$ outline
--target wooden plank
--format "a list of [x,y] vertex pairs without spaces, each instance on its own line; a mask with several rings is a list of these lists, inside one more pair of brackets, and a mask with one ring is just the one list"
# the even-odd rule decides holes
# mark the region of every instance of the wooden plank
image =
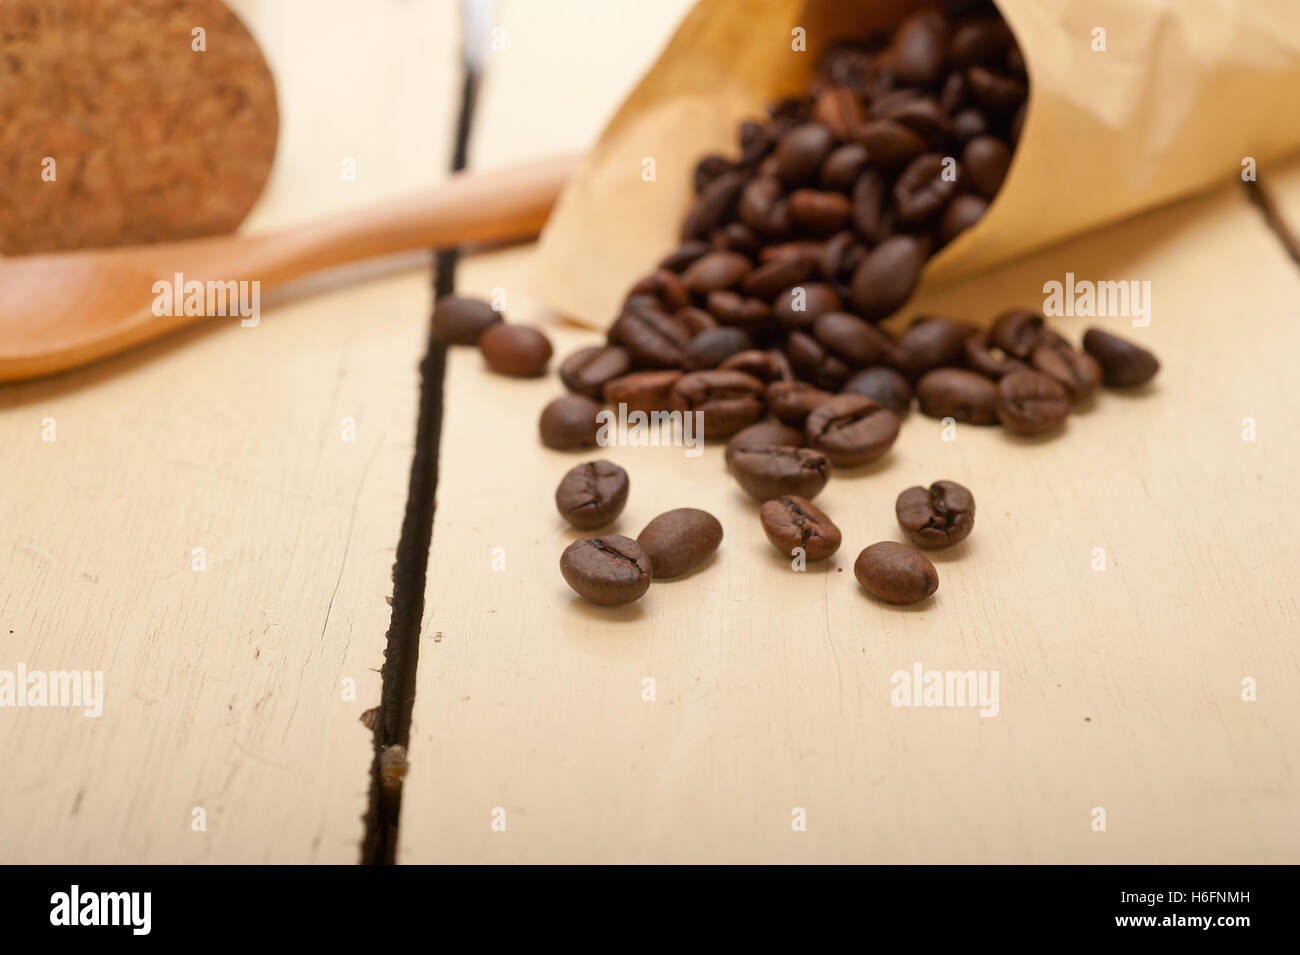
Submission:
[[[549,452],[536,441],[536,414],[560,383],[494,378],[471,349],[452,354],[423,643],[400,831],[400,861],[1282,862],[1300,854],[1300,772],[1295,755],[1300,608],[1289,578],[1300,520],[1287,500],[1297,470],[1291,356],[1299,345],[1297,271],[1236,185],[1039,254],[961,285],[924,290],[909,310],[987,319],[1008,306],[1041,304],[1043,282],[1066,277],[1151,281],[1151,325],[1106,318],[1096,323],[1153,347],[1165,366],[1146,394],[1105,393],[1056,440],[1022,441],[998,429],[959,428],[956,441],[943,441],[940,423],[913,413],[888,460],[860,473],[840,472],[817,501],[843,528],[845,547],[830,563],[796,575],[762,536],[755,507],[725,474],[719,447],[691,460],[676,448],[601,448],[632,475],[631,503],[612,530],[634,536],[655,513],[684,504],[708,508],[727,529],[719,556],[689,579],[660,584],[629,608],[597,609],[571,594],[558,573],[558,554],[576,536],[554,513],[552,491],[563,472],[590,455]],[[980,502],[977,529],[965,545],[935,556],[942,582],[934,601],[906,611],[873,603],[853,581],[852,560],[864,545],[898,537],[892,501],[904,487],[945,477],[967,484]],[[487,84],[479,109],[479,144],[521,154],[509,131],[547,109],[573,72],[623,77],[640,65],[622,44],[623,70],[574,63],[573,50],[599,46],[578,9],[567,6],[493,68],[528,82]],[[1000,712],[984,719],[971,709],[894,707],[891,675],[919,663],[927,669],[998,671]],[[529,248],[470,257],[457,276],[462,292],[506,289],[511,319],[546,323],[559,356],[597,337],[559,323],[528,298]],[[562,117],[586,135],[587,98],[571,98]],[[1086,322],[1065,318],[1060,327],[1076,341]],[[1242,701],[1244,678],[1258,681],[1258,701]],[[791,830],[795,808],[807,810],[807,832]],[[1106,810],[1106,831],[1092,829],[1096,807]],[[643,700],[644,678],[655,680],[656,701]],[[632,25],[618,35],[655,45]],[[507,31],[526,4],[504,10]],[[1258,437],[1242,440],[1249,417]]]
[[[404,507],[432,278],[427,254],[359,285],[265,309],[258,327],[215,326],[71,377],[0,390],[0,668],[103,670],[105,685],[101,718],[55,708],[0,710],[1,859],[7,862],[356,862],[368,797],[372,737],[358,717],[378,701],[392,562]],[[447,169],[459,82],[457,10],[450,3],[240,0],[234,4],[264,48],[278,81],[283,127],[272,180],[246,227],[261,230],[364,204],[432,184]],[[54,419],[56,441],[42,442],[42,419]],[[344,157],[356,158],[356,181],[342,177]],[[192,550],[202,547],[207,569],[192,571]],[[192,813],[205,809],[206,831],[192,831]],[[355,698],[344,700],[344,680],[356,681]],[[355,419],[355,440],[345,440],[345,419]]]

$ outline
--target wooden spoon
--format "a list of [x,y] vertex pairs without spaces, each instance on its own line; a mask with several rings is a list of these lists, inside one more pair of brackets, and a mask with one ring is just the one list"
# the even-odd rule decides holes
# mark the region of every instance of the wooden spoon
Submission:
[[[155,314],[155,282],[173,283],[178,272],[185,282],[259,282],[261,294],[296,278],[340,264],[404,250],[529,237],[538,234],[564,182],[576,164],[576,157],[563,157],[501,171],[459,174],[429,192],[401,201],[267,234],[223,236],[149,245],[0,258],[0,382],[21,381],[66,371],[126,350],[199,321],[239,322],[241,317],[207,317],[203,315]],[[172,312],[183,312],[183,302],[173,303]]]

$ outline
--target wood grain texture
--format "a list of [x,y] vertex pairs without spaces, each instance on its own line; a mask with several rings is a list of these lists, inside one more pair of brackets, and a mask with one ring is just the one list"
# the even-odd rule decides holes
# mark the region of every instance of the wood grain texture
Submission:
[[[892,453],[876,467],[838,473],[817,501],[843,528],[845,545],[833,560],[799,575],[765,542],[754,505],[726,475],[718,446],[691,460],[680,449],[619,447],[572,455],[542,449],[535,434],[540,406],[561,390],[557,378],[521,382],[490,376],[473,350],[451,354],[426,617],[401,826],[400,861],[1295,862],[1300,856],[1300,768],[1297,757],[1300,607],[1291,581],[1300,517],[1288,502],[1299,464],[1292,426],[1300,407],[1293,383],[1300,274],[1236,185],[1031,257],[965,284],[925,290],[908,310],[987,319],[1010,305],[1040,305],[1048,279],[1129,279],[1152,282],[1152,323],[1140,329],[1117,317],[1095,323],[1154,348],[1164,368],[1144,394],[1105,393],[1053,440],[1020,440],[1000,430],[959,426],[955,442],[942,441],[940,423],[913,413]],[[631,475],[631,502],[611,532],[633,535],[655,514],[684,504],[710,509],[727,531],[719,555],[688,579],[656,584],[640,602],[621,609],[596,609],[571,593],[558,573],[558,555],[575,536],[554,511],[553,488],[569,466],[599,456],[621,463]],[[908,611],[874,603],[852,578],[853,557],[872,541],[900,538],[892,506],[902,488],[942,478],[964,482],[980,502],[975,532],[961,547],[934,555],[942,581],[935,599]],[[513,160],[535,144],[511,136],[571,86],[584,34],[583,5],[568,5],[492,68],[479,111],[474,163]],[[894,707],[890,675],[918,663],[935,670],[998,670],[1001,712],[983,719],[972,709]],[[529,248],[468,258],[457,277],[462,293],[505,289],[512,320],[545,323],[559,357],[597,337],[561,323],[528,300]],[[589,97],[571,97],[544,146],[570,146],[589,135],[615,77],[632,78],[655,42],[631,28],[645,51],[601,66]],[[1089,321],[1063,318],[1059,327],[1076,341]],[[807,810],[807,832],[791,831],[794,808]],[[1245,677],[1258,681],[1258,701],[1241,700]],[[1243,418],[1255,419],[1258,440],[1242,441]],[[1106,832],[1091,830],[1095,807],[1106,810]],[[528,4],[506,5],[506,29]],[[655,680],[656,701],[643,701],[644,678]],[[1105,571],[1093,570],[1096,547],[1105,548]],[[505,832],[492,828],[495,810],[504,809]]]
[[[268,307],[256,329],[215,324],[74,376],[0,390],[0,668],[104,670],[105,710],[98,720],[60,709],[0,709],[0,860],[8,862],[356,862],[368,794],[372,739],[358,717],[378,700],[392,561],[403,512],[415,424],[417,366],[424,347],[432,285],[427,253],[361,284]],[[447,167],[459,80],[456,7],[449,3],[242,0],[234,5],[264,48],[277,78],[284,122],[270,187],[246,227],[258,231],[361,205],[434,183]],[[42,442],[42,418],[55,419],[56,441]],[[341,162],[358,159],[356,182],[342,179]],[[195,807],[206,810],[206,832],[191,831]],[[194,547],[206,550],[206,571],[191,570]],[[356,701],[343,700],[343,679],[356,680]],[[356,419],[356,440],[343,440],[344,418]]]

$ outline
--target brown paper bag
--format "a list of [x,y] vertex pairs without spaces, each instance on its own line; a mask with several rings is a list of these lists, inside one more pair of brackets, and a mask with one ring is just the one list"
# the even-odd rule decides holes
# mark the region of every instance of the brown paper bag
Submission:
[[[1030,77],[1030,102],[1021,138],[1004,185],[982,220],[930,260],[921,280],[926,283],[947,280],[1239,176],[1248,158],[1262,164],[1300,147],[1300,1],[1286,0],[997,0],[1020,44]],[[707,151],[734,155],[738,122],[763,115],[764,104],[803,88],[820,49],[834,38],[866,35],[892,25],[919,5],[898,0],[699,0],[653,66],[622,105],[561,196],[542,237],[533,290],[546,305],[585,325],[600,328],[610,325],[629,286],[677,245],[679,223],[690,200],[693,165]],[[796,27],[806,31],[807,52],[791,49]],[[655,179],[642,179],[645,159],[653,159]]]

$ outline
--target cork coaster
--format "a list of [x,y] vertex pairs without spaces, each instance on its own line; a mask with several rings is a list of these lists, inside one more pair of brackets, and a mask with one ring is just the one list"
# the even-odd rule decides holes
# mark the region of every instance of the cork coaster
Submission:
[[278,112],[272,76],[258,46],[242,23],[220,0],[3,0],[0,4],[0,254],[159,241],[231,231],[242,221],[263,187],[272,165],[278,128]]

